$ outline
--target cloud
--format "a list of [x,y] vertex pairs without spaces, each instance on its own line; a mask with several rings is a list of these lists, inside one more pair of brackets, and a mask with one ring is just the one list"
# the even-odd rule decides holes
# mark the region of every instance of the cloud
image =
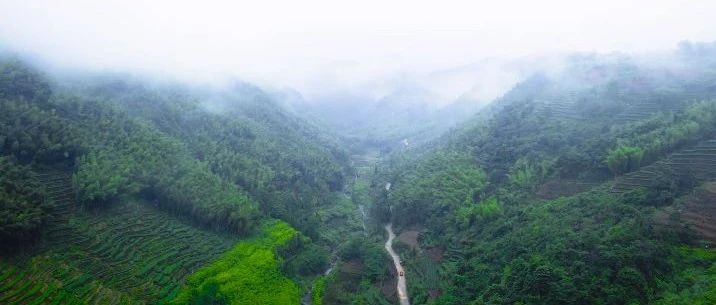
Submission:
[[[259,83],[294,87],[310,98],[329,91],[366,90],[378,95],[406,76],[411,79],[450,67],[468,65],[489,57],[518,57],[530,54],[563,51],[622,51],[631,52],[674,48],[680,40],[716,41],[716,18],[712,18],[716,1],[627,1],[611,0],[583,3],[579,1],[352,1],[153,1],[29,1],[3,1],[0,5],[0,42],[15,50],[32,53],[55,65],[87,69],[108,69],[173,76],[189,80],[212,81],[236,77]],[[459,81],[470,86],[469,79]]]

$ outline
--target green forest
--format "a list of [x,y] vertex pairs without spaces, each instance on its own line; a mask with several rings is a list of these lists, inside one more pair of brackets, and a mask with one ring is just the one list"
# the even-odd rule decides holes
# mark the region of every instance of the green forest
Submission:
[[[601,58],[577,58],[563,80],[539,74],[519,84],[491,105],[490,116],[478,116],[471,125],[465,125],[417,153],[404,152],[384,167],[381,179],[392,182],[390,191],[376,190],[376,211],[408,231],[419,230],[417,249],[406,244],[402,250],[408,270],[416,270],[408,283],[412,304],[710,304],[716,302],[716,261],[710,248],[713,242],[684,211],[693,209],[695,198],[709,192],[701,185],[714,178],[707,149],[716,134],[713,57],[696,56],[683,49],[679,56],[686,56],[696,77],[686,80],[640,67],[627,58],[613,63]],[[599,73],[599,80],[575,87],[569,82]],[[698,222],[710,221],[710,212]]]
[[[562,73],[534,73],[518,82],[503,95],[448,129],[446,124],[428,132],[405,125],[381,136],[378,128],[362,139],[356,133],[371,123],[342,134],[309,115],[290,110],[273,91],[244,81],[224,86],[204,86],[109,72],[62,73],[17,54],[0,55],[0,304],[225,304],[380,305],[401,304],[398,279],[404,278],[412,305],[526,305],[530,304],[659,305],[716,304],[716,207],[716,44],[682,44],[668,59],[679,64],[661,66],[624,54],[577,54],[566,58]],[[417,133],[424,136],[417,144],[407,144]]]
[[[0,65],[0,101],[1,107],[0,142],[2,186],[2,262],[11,269],[3,270],[3,300],[23,304],[27,301],[82,304],[90,302],[131,303],[182,302],[187,298],[203,304],[202,297],[189,297],[196,282],[206,297],[230,304],[256,303],[256,299],[219,294],[228,288],[217,288],[215,296],[209,296],[199,274],[211,271],[210,259],[217,259],[213,264],[252,257],[256,261],[244,265],[257,270],[237,269],[233,277],[240,278],[245,272],[278,276],[281,296],[268,293],[261,299],[278,305],[299,298],[298,282],[309,283],[327,262],[333,245],[329,235],[319,234],[323,225],[353,221],[340,206],[333,206],[333,201],[341,197],[351,171],[346,154],[330,135],[321,133],[318,128],[270,103],[259,89],[242,85],[225,92],[204,92],[187,88],[174,88],[176,84],[152,84],[110,75],[89,76],[84,80],[55,79],[16,56],[6,56]],[[191,240],[207,234],[243,239],[231,250],[219,258],[188,243],[161,255],[162,239],[173,238],[172,233]],[[149,215],[132,226],[112,221],[96,223],[93,215],[119,212],[134,217],[133,205]],[[217,114],[200,103],[210,96],[221,99],[236,115]],[[67,270],[48,273],[38,269],[37,260],[48,255],[54,258],[45,264],[58,264]],[[281,275],[283,262],[290,259],[295,267],[290,279]],[[283,249],[295,233],[294,227],[302,232],[299,244]],[[88,232],[110,229],[106,240],[95,240]],[[105,265],[112,271],[85,267],[86,260]],[[119,282],[107,273],[136,273]],[[255,257],[246,253],[248,247],[258,247],[266,253]],[[141,253],[158,253],[154,261],[141,261]],[[279,227],[264,224],[271,219],[283,219]],[[118,247],[124,241],[134,245],[129,252]],[[168,226],[167,217],[175,219],[176,225]],[[60,246],[69,242],[72,253]],[[231,281],[224,285],[246,285]],[[209,246],[201,241],[197,247]],[[256,278],[259,283],[269,278]],[[44,298],[32,299],[42,293]]]

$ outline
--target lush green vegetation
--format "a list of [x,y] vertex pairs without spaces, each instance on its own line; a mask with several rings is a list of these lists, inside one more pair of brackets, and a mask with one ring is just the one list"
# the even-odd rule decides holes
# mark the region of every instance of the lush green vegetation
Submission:
[[241,241],[219,259],[197,271],[188,278],[186,284],[171,304],[265,304],[269,305],[298,304],[300,295],[298,286],[280,272],[280,259],[276,253],[278,248],[287,246],[298,238],[298,232],[285,223],[281,222],[271,222],[263,225],[261,229],[262,233],[257,237]]
[[607,159],[607,164],[611,171],[618,175],[638,169],[641,163],[644,154],[643,150],[637,147],[620,146],[613,150],[610,150]]
[[677,254],[673,256],[671,263],[674,269],[678,271],[678,276],[673,281],[662,283],[664,291],[663,297],[654,304],[663,305],[669,304],[680,305],[690,304],[699,305],[713,304],[716,300],[716,252],[697,248],[682,246],[677,249]]
[[390,262],[386,252],[381,245],[381,240],[358,235],[349,238],[341,247],[338,254],[340,261],[333,272],[328,276],[323,293],[323,304],[389,304],[381,290],[381,284],[390,280],[393,276],[389,271]]
[[[210,173],[207,167],[192,158],[179,142],[164,135],[131,118],[108,104],[69,95],[63,95],[41,102],[19,96],[11,100],[0,100],[4,111],[3,146],[20,160],[31,163],[54,164],[58,161],[77,165],[77,171],[74,180],[81,199],[88,203],[108,202],[119,194],[130,195],[147,192],[162,199],[162,203],[172,203],[166,208],[194,217],[198,222],[239,232],[245,232],[254,224],[258,213],[256,204],[235,188],[231,187]],[[5,79],[14,76],[36,80],[39,76],[30,77],[5,67]],[[15,69],[27,74],[29,67]],[[70,158],[79,154],[76,161]]]
[[[335,144],[333,139],[310,124],[284,112],[265,94],[257,88],[247,84],[239,84],[227,89],[212,91],[178,88],[169,84],[148,85],[139,80],[109,78],[94,81],[80,91],[91,99],[105,100],[160,131],[165,135],[177,139],[186,146],[186,154],[200,161],[214,174],[241,187],[260,205],[260,209],[267,215],[285,220],[312,238],[319,237],[316,229],[320,223],[315,211],[335,201],[334,193],[343,189],[348,168],[346,154]],[[145,147],[145,143],[140,143],[137,147]]]
[[8,243],[15,243],[34,239],[44,222],[52,205],[42,185],[35,180],[30,169],[17,164],[12,157],[0,157],[0,240],[5,245],[1,248],[6,248]]
[[[0,150],[3,250],[10,246],[19,254],[2,253],[1,262],[11,270],[2,274],[0,298],[13,304],[163,303],[174,299],[187,276],[228,249],[234,239],[222,237],[226,234],[248,237],[245,243],[236,245],[235,255],[259,247],[263,256],[243,262],[248,266],[268,258],[274,262],[268,270],[277,280],[270,283],[256,277],[268,294],[255,294],[250,290],[242,290],[241,302],[262,303],[261,299],[287,289],[276,304],[296,301],[300,291],[295,281],[311,281],[328,266],[328,246],[335,246],[344,223],[355,225],[355,210],[337,202],[344,187],[345,155],[330,138],[300,119],[283,112],[257,89],[244,84],[230,91],[194,89],[174,84],[152,85],[148,82],[103,76],[64,79],[57,81],[15,58],[0,58]],[[270,239],[256,236],[259,224],[273,217],[283,218],[317,240],[278,248],[282,237],[274,235],[282,229],[298,234],[286,223],[273,229]],[[224,297],[218,285],[213,295],[209,284],[201,295],[213,298]],[[11,239],[36,242],[20,247],[8,243]],[[338,227],[327,235],[318,234],[319,229],[330,226]],[[216,105],[224,110],[211,112]],[[241,272],[223,275],[243,276]]]
[[[603,302],[607,304],[644,303],[654,300],[657,296],[656,279],[669,271],[667,267],[668,248],[643,226],[647,214],[603,192],[596,191],[572,198],[530,205],[521,210],[523,217],[511,212],[509,218],[496,221],[485,221],[481,229],[472,232],[470,237],[481,241],[468,247],[464,260],[452,258],[451,263],[463,273],[455,279],[456,287],[471,287],[466,291],[449,287],[445,297],[456,301],[462,299],[476,299],[488,304],[496,304],[522,302],[528,304],[590,304]],[[599,217],[596,221],[590,217]],[[514,226],[508,229],[507,224]]]
[[77,130],[59,115],[49,106],[51,94],[50,84],[45,76],[17,58],[6,58],[0,57],[0,106],[4,109],[0,113],[0,155],[12,155],[21,163],[39,162],[44,163],[55,163],[74,158],[82,147]]
[[[692,258],[679,249],[684,244],[697,244],[691,235],[678,230],[658,230],[653,214],[669,205],[695,185],[693,181],[684,181],[678,170],[645,168],[644,173],[654,176],[640,183],[645,188],[621,193],[612,193],[609,179],[641,168],[714,136],[716,121],[715,102],[710,101],[716,94],[702,81],[714,79],[713,66],[688,66],[697,77],[689,80],[678,79],[661,70],[642,66],[628,58],[610,60],[597,57],[575,57],[562,76],[537,75],[518,85],[491,106],[490,116],[477,118],[445,139],[412,155],[395,156],[391,166],[378,175],[383,182],[375,183],[373,211],[377,218],[390,219],[402,229],[422,228],[419,240],[421,252],[405,248],[401,251],[411,276],[408,284],[413,304],[633,304],[709,302],[711,261]],[[592,190],[552,200],[539,200],[535,194],[545,187],[558,187],[566,182],[596,185]],[[673,155],[681,162],[704,163],[707,146]],[[389,192],[382,187],[385,182],[393,183]],[[693,97],[706,98],[706,102],[698,102]]]
[[[320,222],[316,211],[335,200],[334,192],[342,190],[347,161],[343,152],[316,128],[283,112],[259,90],[248,85],[240,85],[228,91],[209,92],[170,85],[148,85],[139,81],[108,77],[85,79],[50,84],[44,76],[20,61],[14,59],[3,62],[3,107],[0,142],[4,153],[12,153],[23,163],[64,164],[76,167],[74,180],[81,200],[88,205],[105,204],[114,200],[120,195],[141,195],[147,198],[157,198],[168,209],[194,218],[200,223],[241,233],[249,231],[261,211],[266,215],[284,219],[315,239]],[[211,113],[212,107],[219,107],[223,114]]]
[[100,112],[94,120],[91,143],[87,145],[92,150],[77,160],[77,169],[74,179],[80,198],[88,203],[101,202],[108,202],[119,194],[130,195],[141,192],[159,198],[160,203],[171,203],[164,207],[183,214],[190,215],[200,223],[226,229],[240,233],[247,232],[254,224],[258,215],[257,204],[240,191],[211,173],[206,165],[192,158],[180,142],[157,131],[143,123],[129,118],[119,110],[115,110],[108,104],[95,104],[88,102]]
[[[610,152],[607,161],[612,171],[618,174],[634,170],[644,163],[651,163],[671,152],[686,145],[693,144],[700,140],[713,136],[716,132],[716,127],[713,123],[716,119],[716,103],[702,101],[689,106],[685,111],[677,113],[662,113],[617,131],[615,136],[620,146]],[[615,158],[615,162],[622,165],[612,169],[610,158]],[[623,162],[625,158],[630,159],[631,162]]]
[[[0,296],[10,303],[25,304],[72,304],[103,303],[132,304],[143,303],[160,304],[171,300],[178,292],[181,284],[192,272],[216,259],[236,242],[236,238],[217,234],[211,231],[199,229],[187,222],[178,220],[169,213],[150,207],[146,203],[128,202],[118,202],[104,209],[92,211],[66,211],[66,221],[46,224],[43,237],[34,248],[26,249],[24,255],[3,256],[0,260],[8,275],[0,284],[4,289],[0,292]],[[31,291],[27,288],[35,287],[40,289]]]
[[322,276],[317,279],[314,283],[314,284],[311,295],[312,304],[317,305],[322,305],[323,303],[323,295],[324,297],[326,283],[328,279],[326,276]]
[[[471,161],[467,155],[443,153],[439,152],[414,167],[402,173],[394,183],[398,185],[409,185],[410,187],[399,188],[394,191],[390,192],[390,202],[395,210],[400,210],[405,217],[396,218],[396,224],[405,224],[424,221],[434,216],[441,217],[460,217],[473,218],[470,211],[479,209],[482,192],[487,182],[485,173]],[[450,212],[460,209],[459,216]],[[429,176],[424,175],[431,172]]]
[[43,75],[39,74],[31,67],[27,65],[17,57],[6,57],[0,64],[0,99],[9,99],[20,98],[31,101],[44,102],[48,99],[51,93],[50,87]]
[[[654,67],[622,55],[570,57],[563,72],[529,77],[478,116],[442,138],[414,150],[405,147],[381,162],[391,147],[354,146],[352,161],[333,137],[282,109],[264,91],[244,83],[221,88],[202,88],[105,75],[53,78],[14,58],[0,58],[0,238],[4,249],[0,255],[0,304],[298,304],[301,294],[310,292],[313,304],[391,304],[395,277],[383,245],[383,223],[392,222],[398,230],[410,231],[408,245],[395,245],[405,261],[412,304],[713,304],[716,298],[716,255],[697,233],[713,229],[702,223],[697,231],[675,217],[676,225],[666,226],[663,216],[678,209],[699,182],[716,179],[716,115],[715,66],[703,56],[716,51],[683,49],[677,54],[681,70],[676,73],[669,67]],[[570,189],[552,197],[538,195],[547,188],[566,189],[580,183],[589,187]]]
[[334,262],[331,266],[330,273],[315,280],[312,286],[312,298],[313,304],[391,304],[393,298],[390,286],[391,280],[395,277],[390,272],[390,260],[383,247],[385,241],[383,237],[384,230],[380,220],[370,217],[368,207],[371,206],[370,183],[374,182],[371,170],[379,159],[373,154],[369,152],[364,155],[356,155],[352,156],[353,161],[358,170],[357,178],[351,183],[350,196],[346,196],[337,202],[333,208],[321,211],[320,217],[326,220],[327,226],[321,228],[322,238],[333,242],[328,243],[340,245],[334,250]]

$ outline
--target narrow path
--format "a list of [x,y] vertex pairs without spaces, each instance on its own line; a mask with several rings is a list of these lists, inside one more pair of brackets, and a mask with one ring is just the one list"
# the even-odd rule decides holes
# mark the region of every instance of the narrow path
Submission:
[[393,250],[392,245],[395,235],[392,229],[392,224],[388,224],[384,227],[388,233],[388,239],[385,244],[385,248],[391,257],[398,273],[397,277],[398,277],[397,285],[396,289],[399,297],[400,305],[410,305],[407,292],[406,285],[405,273],[403,268],[400,263],[400,259],[397,253]]

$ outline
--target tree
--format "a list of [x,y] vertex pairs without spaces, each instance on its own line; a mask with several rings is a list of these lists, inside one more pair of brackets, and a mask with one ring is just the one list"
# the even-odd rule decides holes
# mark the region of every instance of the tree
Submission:
[[638,147],[620,146],[615,149],[609,151],[607,158],[607,164],[609,168],[615,175],[619,175],[638,169],[641,163],[644,153],[642,149]]

